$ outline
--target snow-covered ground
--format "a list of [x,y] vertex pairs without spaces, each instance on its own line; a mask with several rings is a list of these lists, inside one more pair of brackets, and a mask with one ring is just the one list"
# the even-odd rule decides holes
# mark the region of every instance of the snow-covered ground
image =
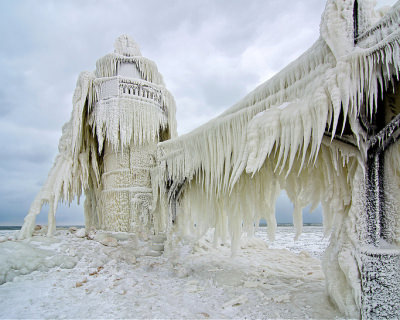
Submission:
[[[286,318],[307,318],[330,319],[343,317],[330,303],[324,289],[324,280],[319,258],[327,243],[327,239],[322,239],[322,227],[304,227],[304,232],[297,242],[293,242],[294,232],[293,227],[278,227],[275,243],[267,245],[266,228],[261,228],[257,233],[258,239],[244,240],[241,251],[232,259],[230,248],[225,245],[215,249],[206,237],[193,247],[185,244],[182,239],[173,239],[169,250],[161,257],[148,256],[149,244],[127,234],[110,234],[119,241],[117,247],[104,246],[100,242],[77,237],[66,230],[58,230],[54,239],[37,236],[25,241],[5,241],[0,244],[0,281],[5,283],[0,286],[0,318],[202,318]],[[0,231],[0,240],[11,235],[11,231]]]

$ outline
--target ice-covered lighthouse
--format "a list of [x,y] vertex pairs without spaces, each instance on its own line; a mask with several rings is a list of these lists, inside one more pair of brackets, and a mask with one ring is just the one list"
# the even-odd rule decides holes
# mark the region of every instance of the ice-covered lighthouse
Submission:
[[73,98],[73,109],[70,122],[65,123],[59,145],[59,153],[44,185],[32,204],[21,231],[20,238],[31,236],[35,225],[35,218],[45,203],[49,203],[49,235],[55,231],[55,214],[59,201],[71,202],[75,197],[85,193],[85,226],[114,231],[139,232],[160,228],[161,220],[155,216],[155,205],[153,205],[153,192],[156,181],[152,184],[151,173],[156,164],[156,143],[174,137],[176,133],[175,106],[174,99],[166,89],[161,75],[154,62],[142,56],[138,46],[128,35],[122,35],[115,41],[113,53],[105,55],[97,61],[95,72],[84,72],[80,74]]

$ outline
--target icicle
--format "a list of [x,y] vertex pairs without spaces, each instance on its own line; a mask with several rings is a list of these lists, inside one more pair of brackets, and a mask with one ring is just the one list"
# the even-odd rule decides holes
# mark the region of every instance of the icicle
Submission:
[[[365,105],[370,115],[375,111],[378,87],[387,88],[388,81],[399,74],[399,36],[394,34],[376,39],[364,47],[363,41],[359,42],[358,47],[353,48],[352,5],[343,4],[343,17],[328,12],[324,23],[338,19],[342,33],[332,29],[336,25],[332,23],[322,32],[322,36],[306,53],[275,76],[260,86],[217,118],[188,134],[167,142],[160,143],[158,147],[162,155],[159,159],[163,168],[169,170],[165,175],[174,181],[192,181],[201,185],[201,190],[193,188],[185,194],[185,198],[199,197],[195,192],[205,192],[206,201],[221,203],[227,199],[233,203],[242,197],[240,193],[258,180],[268,168],[276,170],[261,188],[267,189],[279,180],[282,188],[289,187],[285,180],[299,180],[300,201],[295,206],[295,220],[299,222],[302,207],[310,203],[315,207],[320,201],[324,209],[324,220],[329,228],[333,220],[332,215],[345,214],[351,192],[351,176],[356,170],[360,156],[355,154],[339,154],[334,141],[323,143],[326,128],[330,129],[332,138],[338,130],[339,117],[344,118],[340,133],[343,134],[347,120],[359,144],[362,139],[362,132],[354,120]],[[243,220],[247,226],[254,216],[253,209],[244,209],[250,216],[235,215],[218,209],[215,213],[219,218],[215,220],[208,218],[210,224],[228,220],[232,236],[237,240],[238,227]],[[340,41],[328,37],[332,36],[345,37],[346,46],[340,47]],[[382,76],[377,66],[381,63],[387,69]],[[196,214],[195,202],[191,201],[191,214]],[[390,23],[396,24],[399,16],[397,12]],[[278,108],[288,102],[292,103],[291,107]],[[247,199],[242,199],[241,205],[248,206]],[[273,217],[269,216],[270,221],[273,226]],[[346,175],[350,181],[343,181]]]

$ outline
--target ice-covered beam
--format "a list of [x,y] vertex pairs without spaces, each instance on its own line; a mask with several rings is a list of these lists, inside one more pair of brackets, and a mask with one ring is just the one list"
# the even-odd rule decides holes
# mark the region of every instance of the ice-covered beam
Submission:
[[394,143],[399,140],[400,136],[400,113],[394,119],[389,122],[386,126],[375,135],[368,140],[368,148],[376,153],[383,152]]
[[[399,114],[377,133],[369,138],[367,144],[368,149],[367,156],[366,203],[366,211],[368,219],[367,229],[368,238],[368,242],[375,245],[379,245],[379,239],[382,238],[386,240],[387,226],[388,213],[385,210],[384,174],[385,170],[384,166],[385,160],[385,151],[392,145],[399,140],[400,134],[400,114]],[[376,117],[379,118],[383,118],[383,115]]]

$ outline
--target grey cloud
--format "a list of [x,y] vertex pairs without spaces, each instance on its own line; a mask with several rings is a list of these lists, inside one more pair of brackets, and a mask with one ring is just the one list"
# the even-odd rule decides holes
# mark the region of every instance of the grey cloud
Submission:
[[2,156],[0,160],[0,164],[3,168],[12,169],[17,168],[23,165],[28,165],[38,163],[49,162],[53,157],[53,153],[46,146],[28,145],[19,145],[15,148],[8,148],[2,150]]

